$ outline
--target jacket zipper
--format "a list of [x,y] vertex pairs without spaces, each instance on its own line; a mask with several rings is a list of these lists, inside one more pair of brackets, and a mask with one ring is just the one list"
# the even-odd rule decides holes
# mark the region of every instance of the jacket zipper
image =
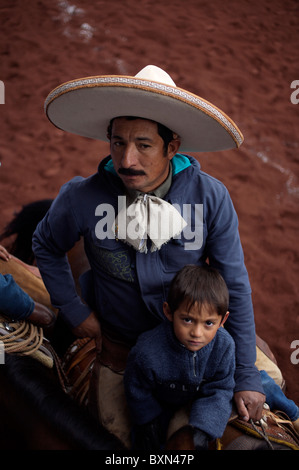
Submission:
[[196,360],[197,354],[195,351],[193,354],[193,372],[195,377],[197,376],[196,369]]

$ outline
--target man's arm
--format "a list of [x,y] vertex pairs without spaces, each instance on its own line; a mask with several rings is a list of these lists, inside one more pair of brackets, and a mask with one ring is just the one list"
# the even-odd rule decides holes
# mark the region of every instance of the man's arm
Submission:
[[35,304],[32,298],[24,291],[21,288],[15,281],[12,275],[8,274],[4,275],[0,274],[0,311],[9,317],[15,320],[25,319],[30,316],[34,309]]
[[43,327],[50,327],[56,320],[55,314],[43,305],[33,300],[15,281],[12,275],[8,274],[4,275],[0,274],[0,311],[9,318],[16,321],[21,320],[26,320],[36,325]]
[[68,260],[67,253],[75,244],[80,238],[81,232],[72,203],[70,192],[72,184],[68,183],[61,188],[61,190],[44,219],[40,222],[33,236],[33,249],[39,269],[46,287],[50,295],[53,306],[58,309],[61,316],[75,334],[82,336],[97,336],[100,332],[100,327],[95,315],[89,306],[85,304],[77,293],[74,280]]
[[[226,281],[230,295],[230,304],[229,308],[230,314],[225,326],[234,339],[236,347],[236,372],[235,377],[236,385],[235,392],[243,392],[236,395],[236,405],[240,416],[255,419],[260,419],[262,406],[265,399],[259,373],[255,366],[256,356],[256,345],[255,326],[250,284],[244,261],[244,257],[238,230],[238,219],[228,192],[226,192],[220,205],[216,216],[211,224],[207,243],[207,247],[210,264],[220,272]],[[244,405],[248,412],[246,416]],[[241,394],[244,400],[239,399]]]

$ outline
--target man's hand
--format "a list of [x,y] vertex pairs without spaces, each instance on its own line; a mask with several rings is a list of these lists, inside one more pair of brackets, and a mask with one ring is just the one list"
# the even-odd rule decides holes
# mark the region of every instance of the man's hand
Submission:
[[73,334],[78,337],[84,337],[95,338],[96,342],[97,348],[100,351],[102,347],[102,340],[101,329],[100,324],[94,312],[91,312],[91,313],[82,323],[72,330]]
[[262,415],[263,405],[265,401],[265,395],[261,393],[253,391],[240,391],[235,393],[234,397],[239,417],[245,421],[249,421],[249,419],[253,419],[253,421],[257,421],[261,419]]
[[11,256],[5,248],[1,245],[0,246],[0,258],[4,260],[5,261],[9,261],[10,258],[11,260]]

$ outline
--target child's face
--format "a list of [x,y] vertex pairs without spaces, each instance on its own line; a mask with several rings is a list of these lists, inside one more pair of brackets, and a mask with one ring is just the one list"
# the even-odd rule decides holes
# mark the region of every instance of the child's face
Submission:
[[219,327],[223,325],[228,316],[228,311],[223,319],[219,316],[217,312],[204,305],[203,304],[200,310],[196,302],[188,312],[187,307],[187,303],[185,300],[174,313],[172,316],[168,304],[165,302],[163,306],[164,312],[168,319],[173,322],[173,327],[175,335],[180,343],[184,345],[188,350],[196,352],[208,344],[215,336]]

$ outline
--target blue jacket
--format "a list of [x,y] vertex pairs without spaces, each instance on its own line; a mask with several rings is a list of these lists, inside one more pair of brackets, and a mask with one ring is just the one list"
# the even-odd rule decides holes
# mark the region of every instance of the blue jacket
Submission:
[[[60,310],[62,316],[71,327],[78,326],[90,313],[91,309],[96,309],[102,322],[129,340],[135,341],[139,334],[156,326],[165,319],[162,309],[172,279],[176,272],[186,264],[203,265],[208,258],[210,264],[220,271],[228,286],[230,294],[230,315],[226,323],[226,327],[235,340],[237,362],[236,377],[236,390],[253,390],[263,392],[259,374],[254,365],[256,356],[255,328],[250,286],[239,236],[237,216],[227,189],[221,182],[201,171],[199,163],[192,157],[178,154],[172,159],[172,184],[164,199],[180,208],[183,215],[183,205],[192,204],[189,224],[180,237],[172,239],[157,252],[140,253],[108,233],[105,238],[100,239],[98,234],[104,231],[106,226],[111,226],[119,207],[119,196],[126,195],[123,185],[113,168],[111,157],[106,157],[100,164],[97,173],[87,178],[76,177],[63,186],[45,218],[39,224],[33,238],[33,249],[46,286],[50,294],[53,305]],[[86,305],[77,294],[65,253],[71,249],[80,236],[84,236],[85,250],[90,263],[89,284],[93,286],[94,298],[91,306]],[[198,243],[198,249],[185,249],[190,240],[190,233],[195,229],[202,234],[202,243]],[[202,208],[202,225],[198,223],[196,208]]]
[[15,281],[12,275],[8,274],[4,275],[0,274],[0,311],[4,314],[10,318],[14,320],[18,320],[27,318],[33,312],[35,305],[33,299],[24,291],[21,288]]
[[173,333],[172,324],[167,321],[150,331],[145,333],[140,336],[136,345],[130,352],[127,363],[124,380],[127,399],[132,418],[135,424],[141,425],[149,422],[161,414],[162,410],[169,409],[174,409],[192,402],[189,420],[191,425],[204,431],[213,439],[218,438],[222,436],[231,413],[234,389],[235,355],[234,341],[224,328],[219,328],[216,335],[211,342],[197,352],[192,352],[179,343]]

